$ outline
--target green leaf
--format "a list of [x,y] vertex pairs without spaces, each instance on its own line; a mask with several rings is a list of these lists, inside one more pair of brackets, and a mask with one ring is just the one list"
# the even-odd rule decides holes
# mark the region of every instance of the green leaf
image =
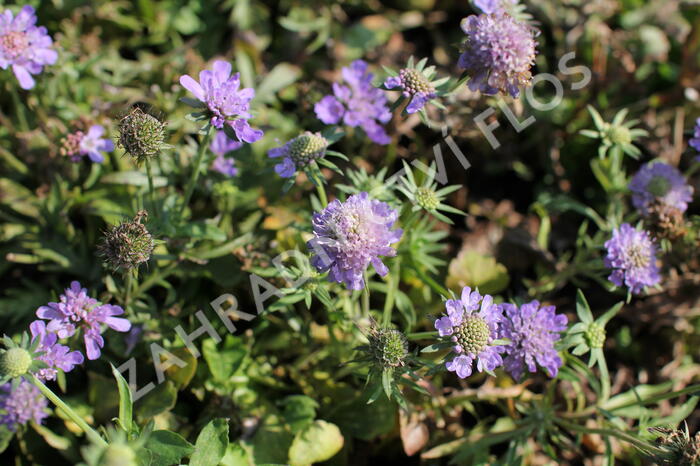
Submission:
[[[144,187],[148,187],[148,178],[145,173],[138,171],[123,171],[119,172],[113,172],[106,175],[101,178],[102,183],[116,184],[136,186]],[[153,176],[153,184],[155,188],[166,186],[168,182],[167,178],[160,176]]]
[[451,261],[448,270],[448,276],[446,281],[447,287],[459,293],[466,286],[473,288],[478,288],[480,292],[488,294],[496,294],[505,289],[508,285],[510,281],[510,277],[505,266],[497,261],[494,257],[485,255],[475,251],[463,249],[456,258]]
[[593,322],[593,316],[588,303],[582,291],[578,288],[576,298],[576,308],[577,314],[580,320],[585,323],[589,324]]
[[119,397],[119,417],[118,419],[120,426],[127,434],[131,432],[133,427],[133,403],[130,389],[127,382],[119,371],[114,366],[110,364],[113,376],[114,376],[117,382]]
[[164,383],[160,384],[148,394],[144,396],[143,400],[139,402],[137,409],[137,415],[142,419],[148,419],[156,415],[170,410],[175,406],[177,398],[177,391],[174,385],[171,381],[167,380]]
[[301,72],[299,67],[286,63],[280,63],[269,72],[259,86],[256,91],[255,101],[268,102],[272,100],[276,92],[290,85],[300,78]]
[[311,424],[316,416],[316,412],[320,405],[312,398],[304,395],[290,395],[283,400],[284,405],[283,414],[285,421],[290,427],[294,434]]
[[328,460],[334,456],[342,449],[344,442],[344,438],[339,428],[334,424],[321,420],[317,420],[305,429],[299,432],[295,437],[289,450],[289,461],[292,466],[303,466]]
[[178,434],[165,430],[157,430],[150,435],[144,447],[153,454],[153,460],[150,466],[169,466],[175,464],[179,464],[182,458],[191,454],[194,450],[194,446]]
[[229,424],[228,419],[220,418],[211,421],[202,429],[196,441],[195,450],[190,459],[190,466],[203,466],[218,465],[225,454],[228,446]]

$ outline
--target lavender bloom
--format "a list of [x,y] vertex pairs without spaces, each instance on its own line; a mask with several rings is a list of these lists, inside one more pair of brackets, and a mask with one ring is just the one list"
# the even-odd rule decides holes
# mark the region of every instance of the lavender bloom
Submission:
[[89,129],[87,134],[79,131],[70,134],[61,141],[62,146],[60,151],[62,155],[69,156],[73,162],[79,162],[82,156],[88,156],[92,162],[101,163],[105,160],[101,152],[109,152],[114,150],[114,143],[109,139],[100,137],[106,132],[103,127],[99,125],[92,125]]
[[36,313],[38,318],[50,320],[45,329],[49,332],[56,333],[60,339],[74,335],[78,330],[82,329],[88,359],[93,360],[100,357],[101,349],[104,345],[104,341],[101,335],[102,331],[101,325],[104,324],[116,331],[125,332],[130,329],[131,324],[127,319],[114,317],[123,314],[124,310],[120,307],[115,305],[103,304],[87,295],[87,290],[81,287],[79,282],[73,281],[70,288],[66,289],[64,294],[60,296],[60,303],[53,302],[39,308]]
[[517,4],[518,0],[475,0],[474,3],[476,7],[480,9],[483,13],[488,14],[500,13],[504,11],[504,3],[509,2],[513,4]]
[[0,424],[5,425],[9,430],[14,432],[19,425],[26,425],[30,420],[40,424],[48,415],[47,407],[48,403],[37,387],[22,378],[19,383],[13,389],[13,384],[9,382],[0,387]]
[[323,157],[329,144],[328,140],[319,133],[312,133],[307,131],[292,139],[282,146],[268,150],[268,157],[273,158],[283,157],[282,162],[275,166],[275,170],[281,177],[288,178],[294,175],[296,171],[302,169],[315,160]]
[[315,254],[310,263],[321,272],[330,271],[328,278],[332,281],[345,284],[349,289],[359,290],[366,286],[362,275],[371,263],[379,276],[388,274],[388,269],[378,256],[396,256],[396,250],[389,246],[400,240],[403,231],[399,229],[391,229],[398,218],[398,212],[383,202],[371,199],[365,191],[351,196],[343,203],[336,199],[322,211],[313,215],[313,232],[315,237],[306,244]]
[[506,13],[498,12],[494,14],[471,15],[462,20],[461,28],[468,37],[463,45],[463,52],[458,61],[458,66],[466,70],[470,74],[469,87],[472,91],[480,91],[486,94],[509,93],[513,98],[519,95],[519,87],[527,85],[531,82],[531,69],[536,54],[535,31],[525,23],[519,22]]
[[384,84],[387,89],[397,89],[401,90],[404,97],[411,99],[406,109],[407,113],[412,114],[422,109],[426,103],[437,97],[435,88],[428,78],[420,70],[413,68],[404,68],[399,71],[399,75],[387,78]]
[[[694,130],[694,137],[689,140],[689,145],[695,149],[696,151],[700,152],[700,118],[698,118],[695,125]],[[695,158],[696,161],[700,161],[700,155]]]
[[10,65],[21,87],[26,90],[33,88],[35,84],[32,74],[38,74],[42,72],[44,65],[51,65],[55,63],[58,57],[57,52],[51,48],[52,40],[45,27],[39,27],[35,26],[37,19],[34,8],[30,6],[24,6],[15,18],[10,10],[4,10],[0,16],[0,68],[7,69]]
[[447,316],[437,319],[434,325],[441,337],[449,337],[454,344],[453,351],[458,355],[446,363],[446,368],[450,371],[455,372],[461,378],[469,377],[472,373],[473,363],[476,359],[478,372],[491,371],[504,363],[500,354],[506,349],[502,346],[490,344],[498,338],[498,328],[503,319],[501,306],[493,303],[493,298],[489,295],[482,295],[468,287],[464,287],[459,300],[450,299],[445,303]]
[[632,192],[632,204],[641,211],[643,215],[648,215],[650,205],[655,201],[683,212],[687,209],[688,203],[692,201],[693,188],[687,184],[681,172],[671,166],[661,162],[645,164],[630,181],[629,187]]
[[229,177],[235,176],[238,172],[233,159],[224,157],[228,153],[237,150],[243,146],[243,143],[230,139],[222,130],[216,133],[210,146],[210,150],[217,155],[211,166],[211,169]]
[[606,267],[611,268],[612,272],[608,279],[617,286],[627,286],[631,293],[639,294],[647,287],[656,285],[660,280],[659,270],[656,261],[656,248],[648,232],[637,230],[630,225],[626,223],[613,231],[613,236],[605,244],[607,255],[604,261]]
[[240,89],[240,73],[231,74],[233,65],[224,61],[218,60],[213,63],[213,70],[204,70],[199,73],[199,83],[187,74],[180,77],[180,84],[192,93],[195,97],[206,105],[211,114],[211,124],[218,129],[223,129],[225,124],[231,127],[239,141],[250,143],[257,141],[263,136],[263,131],[252,129],[247,120],[253,117],[249,112],[250,102],[255,95],[255,91],[251,88]]
[[333,83],[333,96],[329,95],[322,98],[315,106],[315,112],[318,118],[325,124],[336,124],[342,120],[347,125],[353,127],[361,127],[370,139],[377,144],[388,144],[391,140],[380,123],[387,123],[391,118],[391,113],[387,104],[387,99],[383,91],[374,87],[371,83],[375,75],[367,71],[368,64],[361,60],[356,60],[348,67],[342,68],[342,76],[348,86]]
[[555,377],[563,363],[554,347],[555,342],[560,339],[559,333],[567,329],[567,319],[565,315],[555,314],[555,306],[545,306],[541,307],[539,301],[533,301],[519,307],[512,304],[503,304],[505,318],[501,326],[501,337],[510,339],[511,343],[506,346],[506,356],[504,360],[504,367],[517,381],[523,375],[525,366],[532,373],[536,372],[538,365],[546,369],[550,377]]
[[40,369],[37,373],[37,377],[43,380],[55,380],[58,368],[65,372],[69,372],[73,369],[75,365],[82,364],[84,360],[83,355],[78,351],[72,351],[66,346],[57,343],[58,337],[55,333],[47,333],[45,322],[38,320],[30,323],[30,330],[32,337],[32,341],[38,338],[39,342],[38,351],[43,353],[37,358],[46,363],[49,367]]

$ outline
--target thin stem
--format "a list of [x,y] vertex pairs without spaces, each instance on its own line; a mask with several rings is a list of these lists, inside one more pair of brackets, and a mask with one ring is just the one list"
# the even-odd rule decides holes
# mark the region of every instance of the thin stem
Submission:
[[125,278],[125,286],[124,307],[128,309],[131,299],[132,295],[132,291],[133,275],[131,270],[127,270]]
[[155,191],[154,186],[152,173],[151,168],[150,160],[146,157],[145,163],[148,181],[151,206],[153,212],[155,217],[158,218],[158,213],[156,205]]
[[611,384],[608,368],[604,356],[597,359],[600,372],[601,382],[601,397],[602,401],[606,401],[610,398]]
[[63,411],[70,419],[73,422],[81,428],[85,434],[89,437],[91,441],[105,447],[109,444],[73,410],[58,397],[57,395],[31,374],[25,374],[23,377],[38,388],[55,406]]
[[205,134],[200,143],[194,163],[194,168],[187,186],[185,193],[184,200],[179,213],[179,218],[182,219],[185,210],[190,200],[197,182],[201,169],[201,165],[204,158],[204,154],[208,146],[210,138],[212,133],[211,129],[211,125],[207,125]]
[[367,274],[365,271],[364,276],[364,281],[365,285],[362,292],[362,308],[363,316],[365,317],[369,316],[369,301],[370,295],[367,278]]
[[328,205],[328,201],[322,177],[318,177],[314,174],[312,170],[307,173],[310,173],[314,180],[314,183],[317,189],[317,194],[318,192],[320,202],[324,208]]
[[437,332],[435,331],[427,331],[423,332],[418,332],[410,333],[406,336],[408,340],[416,340],[433,339],[437,337]]
[[595,428],[588,428],[556,417],[553,421],[568,430],[576,431],[580,433],[591,434],[598,434],[602,436],[613,436],[630,444],[646,452],[653,452],[657,454],[665,454],[666,451],[625,432],[613,429]]
[[29,126],[28,121],[26,115],[26,108],[24,104],[19,97],[20,93],[18,88],[16,87],[10,90],[10,94],[12,95],[13,103],[16,110],[20,128],[24,132],[29,131]]
[[383,327],[388,327],[391,322],[392,311],[394,306],[395,292],[398,286],[398,279],[400,271],[400,260],[397,258],[395,268],[389,275],[388,291],[387,292],[383,312],[383,321],[382,323]]

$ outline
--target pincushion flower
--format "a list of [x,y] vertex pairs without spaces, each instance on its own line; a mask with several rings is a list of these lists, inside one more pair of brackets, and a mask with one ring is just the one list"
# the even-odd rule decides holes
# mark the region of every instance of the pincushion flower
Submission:
[[77,131],[68,135],[61,141],[62,145],[60,153],[65,156],[69,156],[73,162],[79,162],[82,156],[87,156],[92,162],[101,163],[105,160],[102,152],[110,152],[114,150],[114,145],[113,141],[107,138],[102,138],[106,129],[100,125],[92,125],[87,132]]
[[611,268],[612,272],[608,279],[617,286],[626,286],[634,294],[639,294],[647,287],[656,285],[660,280],[659,270],[656,261],[656,248],[648,232],[636,229],[626,223],[613,231],[613,235],[605,244],[607,255],[604,261],[606,267]]
[[381,125],[387,123],[391,118],[391,113],[388,106],[385,93],[372,85],[373,73],[369,72],[367,63],[361,60],[356,60],[348,67],[341,68],[343,79],[347,85],[333,83],[333,95],[327,95],[317,102],[314,109],[317,116],[324,124],[336,124],[341,121],[351,127],[361,127],[370,139],[377,144],[388,144],[391,140]]
[[501,338],[506,338],[510,340],[505,350],[504,367],[516,380],[520,379],[525,369],[532,373],[537,372],[537,365],[544,368],[551,377],[555,377],[562,365],[562,361],[554,347],[555,343],[561,338],[559,332],[565,331],[567,327],[567,319],[565,315],[555,314],[555,306],[541,306],[537,300],[518,306],[511,304],[502,304],[505,316],[500,331]]
[[315,253],[311,260],[312,265],[320,272],[329,271],[329,280],[345,284],[350,290],[361,290],[365,285],[363,274],[371,263],[380,276],[386,275],[389,271],[379,256],[396,256],[396,250],[389,245],[398,242],[403,232],[399,229],[391,229],[398,218],[398,212],[385,203],[371,199],[366,192],[350,196],[344,203],[335,199],[322,211],[313,215],[313,237],[306,245]]
[[274,148],[267,152],[270,158],[282,158],[282,162],[275,166],[275,170],[281,177],[286,178],[292,177],[297,171],[303,169],[312,162],[325,156],[329,141],[319,133],[312,133],[307,131],[292,139],[280,147]]
[[238,172],[233,159],[226,157],[227,153],[237,150],[243,146],[243,143],[229,138],[223,131],[218,131],[214,137],[210,145],[210,150],[217,156],[213,162],[212,161],[211,169],[229,177],[235,176]]
[[37,358],[45,363],[48,367],[40,369],[36,372],[36,376],[42,380],[55,380],[59,368],[64,372],[70,372],[75,366],[83,363],[84,359],[82,354],[78,351],[72,351],[66,346],[57,343],[58,337],[55,333],[48,333],[46,329],[46,322],[39,320],[30,323],[30,330],[32,337],[32,341],[38,340],[39,344],[36,350],[41,353]]
[[493,303],[493,298],[489,295],[482,295],[468,287],[463,287],[460,299],[450,299],[445,302],[447,315],[436,320],[434,325],[439,335],[452,343],[452,349],[457,355],[445,364],[448,370],[456,373],[459,378],[466,378],[472,374],[474,361],[479,372],[492,371],[503,364],[503,360],[500,354],[505,350],[504,346],[497,344],[499,326],[503,319],[501,306]]
[[10,65],[21,87],[26,90],[33,88],[36,80],[31,76],[41,73],[45,65],[52,65],[57,61],[58,55],[56,51],[52,49],[52,40],[45,27],[35,25],[37,19],[34,8],[27,5],[22,8],[14,18],[10,10],[4,10],[0,16],[0,68],[7,69]]
[[11,431],[16,431],[18,426],[27,424],[30,420],[40,424],[48,415],[48,402],[37,387],[23,379],[21,379],[18,384],[6,383],[0,386],[0,424],[5,426]]
[[518,21],[505,12],[497,12],[493,14],[470,15],[462,20],[461,27],[467,38],[463,45],[463,51],[457,65],[466,70],[470,77],[468,85],[472,91],[480,91],[485,94],[507,93],[514,97],[519,96],[521,86],[527,86],[531,81],[531,67],[533,66],[536,53],[535,30],[526,23]]
[[103,304],[87,295],[87,289],[81,287],[79,282],[73,281],[70,286],[60,297],[60,302],[52,302],[45,306],[41,306],[36,313],[37,317],[49,320],[45,331],[56,333],[59,338],[66,338],[72,336],[82,329],[88,359],[93,360],[100,357],[101,349],[104,345],[104,340],[101,335],[103,323],[115,331],[126,332],[131,328],[131,324],[126,318],[113,317],[125,313],[122,308],[115,305]]
[[677,209],[684,213],[688,205],[692,200],[693,188],[688,184],[680,171],[670,165],[660,162],[653,162],[645,165],[635,174],[628,186],[632,192],[632,203],[644,215],[648,215],[650,206],[656,202]]
[[218,59],[213,64],[213,70],[202,70],[199,75],[199,83],[189,75],[180,76],[180,84],[194,95],[208,111],[212,126],[218,129],[223,129],[225,125],[229,126],[239,141],[249,143],[259,140],[263,135],[263,131],[252,129],[248,122],[252,116],[249,112],[250,102],[256,94],[252,88],[240,88],[240,73],[231,74],[232,70],[232,64]]
[[[425,68],[428,59],[423,59],[414,65],[412,56],[408,62],[407,67],[403,68],[396,74],[387,78],[384,83],[384,87],[391,90],[398,90],[402,92],[402,97],[410,100],[405,110],[408,115],[420,111],[429,102],[438,97],[438,93],[437,88],[446,82],[449,78],[445,78],[433,81],[435,74],[434,67]],[[393,72],[393,70],[387,70]]]
[[510,2],[511,5],[517,4],[518,0],[474,0],[474,5],[484,13],[487,14],[491,14],[499,12],[503,12]]

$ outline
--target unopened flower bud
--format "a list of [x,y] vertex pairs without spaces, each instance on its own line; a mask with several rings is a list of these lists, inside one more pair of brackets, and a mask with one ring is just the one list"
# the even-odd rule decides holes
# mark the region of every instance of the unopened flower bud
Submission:
[[27,373],[32,363],[32,357],[29,352],[22,348],[10,348],[2,353],[0,356],[0,376],[15,378]]
[[137,163],[140,163],[147,159],[157,156],[165,146],[166,132],[166,123],[162,122],[156,117],[144,112],[139,108],[135,106],[127,115],[123,117],[119,123],[119,145],[130,155],[136,159]]

